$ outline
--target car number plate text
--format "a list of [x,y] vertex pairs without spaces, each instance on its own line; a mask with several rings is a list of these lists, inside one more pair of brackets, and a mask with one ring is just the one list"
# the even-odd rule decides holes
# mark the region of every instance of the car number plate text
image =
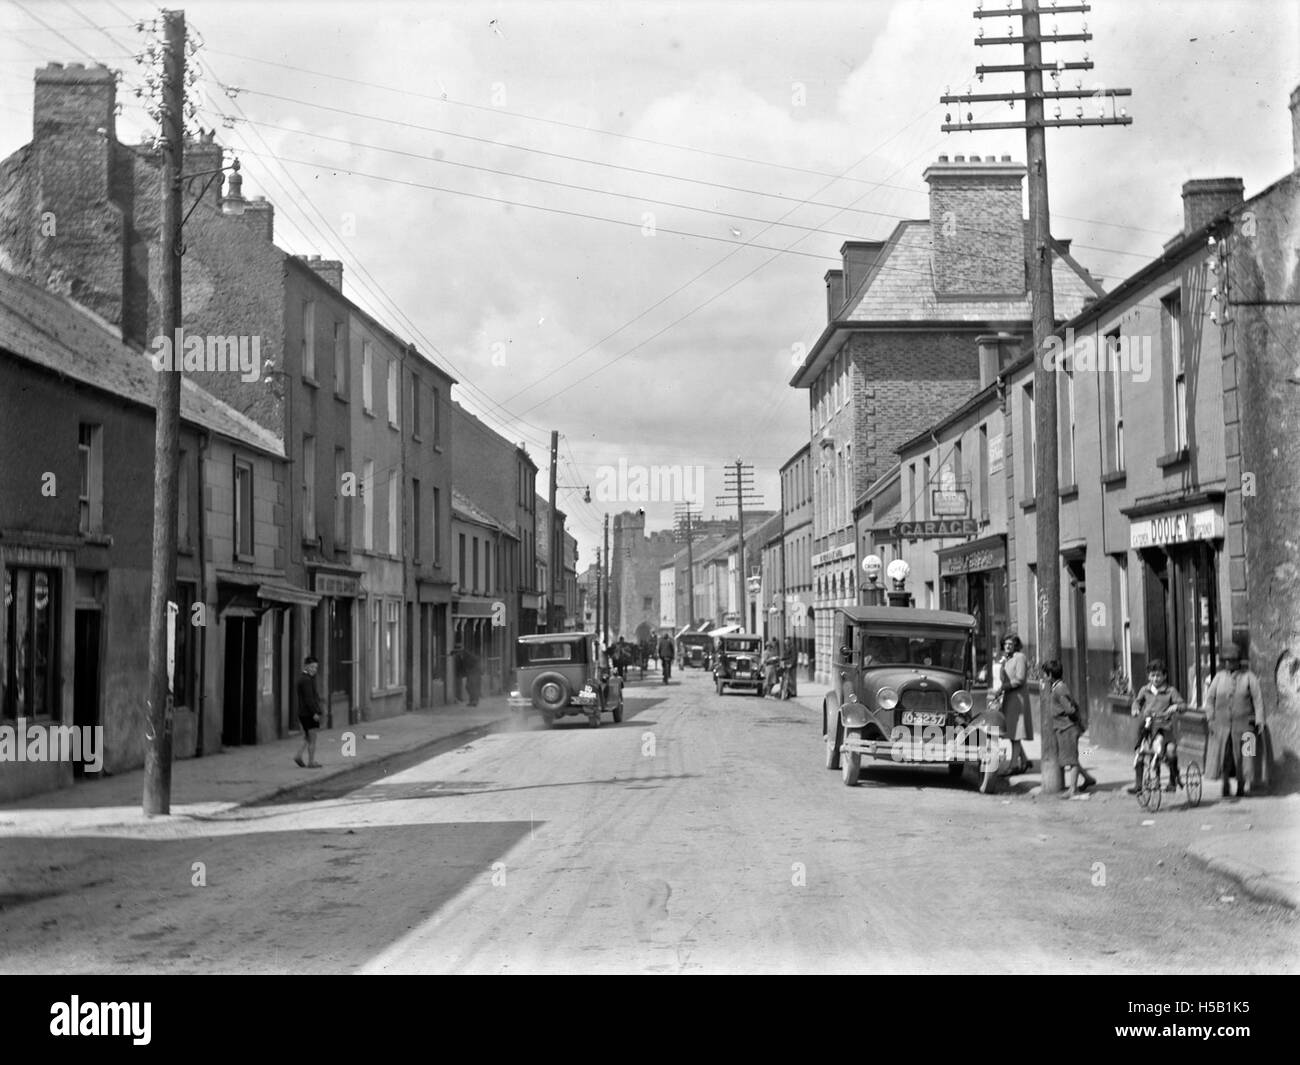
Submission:
[[934,725],[943,725],[946,716],[942,713],[905,711],[903,717],[903,725],[919,725],[923,726]]

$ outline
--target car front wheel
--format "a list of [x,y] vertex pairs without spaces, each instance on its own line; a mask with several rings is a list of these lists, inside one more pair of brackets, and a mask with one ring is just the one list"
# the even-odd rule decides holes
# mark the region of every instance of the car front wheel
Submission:
[[840,749],[841,737],[839,720],[837,714],[833,723],[828,723],[824,734],[825,744],[825,768],[829,770],[839,769],[841,765],[841,756]]
[[[841,763],[842,779],[845,785],[851,787],[856,786],[859,779],[861,767],[861,754],[857,752],[841,753]],[[860,740],[862,736],[862,728],[851,728],[846,730],[844,736],[845,742]]]

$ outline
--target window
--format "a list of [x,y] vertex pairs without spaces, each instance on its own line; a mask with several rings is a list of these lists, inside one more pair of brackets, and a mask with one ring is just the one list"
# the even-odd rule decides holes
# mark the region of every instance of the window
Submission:
[[493,589],[492,581],[493,567],[492,563],[493,559],[492,555],[493,545],[491,541],[485,541],[484,546],[484,566],[485,570],[484,585],[484,590],[486,594],[490,594]]
[[84,535],[103,532],[103,477],[102,426],[97,424],[79,423],[79,458],[80,476],[79,499],[79,530]]
[[11,719],[58,716],[58,680],[59,586],[57,570],[7,566],[4,571],[4,607],[6,616],[3,671],[4,717]]
[[234,554],[236,558],[251,560],[254,554],[253,539],[253,469],[251,464],[237,458],[234,463],[234,505],[233,526]]
[[1036,427],[1035,423],[1036,415],[1033,388],[1033,384],[1026,384],[1023,389],[1023,438],[1027,444],[1023,451],[1023,476],[1026,489],[1025,498],[1033,498],[1036,494]]
[[1162,301],[1165,321],[1165,337],[1168,343],[1172,388],[1169,394],[1172,407],[1171,425],[1173,450],[1178,451],[1188,448],[1186,370],[1181,327],[1182,309],[1181,294],[1176,293]]
[[421,525],[422,515],[420,489],[420,480],[412,478],[412,513],[413,517],[412,538],[412,559],[419,562],[421,553]]
[[930,489],[932,476],[931,471],[931,461],[929,457],[925,457],[922,464],[923,472],[923,482],[921,488],[922,493],[921,504],[921,516],[923,520],[927,520],[931,517],[930,510]]
[[303,439],[303,520],[302,535],[305,540],[314,542],[317,538],[316,525],[316,444],[314,436],[305,435]]
[[373,597],[370,601],[371,686],[372,690],[379,690],[381,686],[382,642],[381,622],[382,600]]
[[458,587],[463,591],[467,589],[466,578],[466,537],[464,533],[458,534],[458,555],[457,559],[458,573]]
[[388,555],[397,556],[400,551],[400,484],[397,470],[389,471],[387,483],[388,494],[387,498],[388,510]]
[[1127,555],[1113,555],[1116,572],[1116,604],[1117,608],[1114,612],[1116,626],[1115,645],[1121,657],[1116,668],[1130,680],[1130,690],[1137,690],[1131,674],[1132,658],[1131,620],[1129,604],[1129,589]]
[[978,439],[978,466],[980,505],[980,515],[982,519],[987,520],[990,512],[989,504],[990,490],[990,467],[988,425],[980,425]]
[[301,321],[301,347],[302,369],[303,376],[313,382],[316,378],[314,317],[315,319],[315,302],[310,300],[303,303]]
[[399,624],[401,604],[396,601],[387,601],[384,636],[384,672],[386,688],[396,688],[400,684],[398,667],[400,650],[400,631]]
[[347,395],[348,366],[347,361],[347,335],[345,322],[334,322],[334,390],[336,395],[343,397]]
[[1038,649],[1042,647],[1042,614],[1039,608],[1039,585],[1036,564],[1027,566],[1028,572],[1030,597],[1026,604],[1031,613],[1033,636],[1033,642],[1032,649],[1026,649],[1028,658],[1036,657]]
[[371,343],[367,338],[362,343],[362,368],[363,412],[373,415],[373,355]]
[[1107,336],[1105,341],[1109,358],[1107,377],[1105,383],[1105,395],[1109,472],[1118,472],[1125,470],[1124,431],[1121,380],[1121,365],[1118,355],[1120,348],[1120,334],[1116,332]]
[[1063,437],[1064,445],[1063,452],[1060,457],[1062,465],[1061,478],[1065,486],[1073,486],[1077,484],[1075,455],[1076,451],[1075,425],[1077,412],[1075,407],[1076,399],[1074,374],[1072,369],[1065,369],[1064,376],[1063,416],[1065,421]]
[[963,472],[962,451],[962,440],[959,438],[954,441],[951,453],[951,468],[954,484],[957,489],[961,489]]
[[189,460],[189,453],[185,450],[180,450],[178,462],[178,501],[177,524],[178,550],[188,551],[191,547],[191,506],[190,502],[191,484]]
[[433,561],[435,566],[441,566],[442,559],[441,520],[441,493],[439,488],[435,486],[432,490],[432,524],[433,546]]
[[343,448],[336,446],[334,464],[334,543],[336,548],[344,545],[348,542],[347,527],[347,498],[344,494],[343,483],[347,472],[346,453]]
[[398,428],[400,423],[398,407],[399,397],[398,385],[399,365],[396,360],[389,360],[387,371],[387,390],[388,420],[391,427]]
[[473,591],[479,592],[479,540],[477,536],[471,537],[472,543],[472,569]]
[[375,491],[375,472],[373,460],[365,460],[363,466],[362,483],[361,487],[363,518],[363,548],[367,551],[374,551],[375,513],[376,506]]
[[653,608],[653,599],[650,595],[643,597],[643,610],[648,611]]
[[420,413],[421,403],[419,377],[412,373],[411,378],[411,397],[410,404],[412,428],[412,436],[418,440],[421,435],[421,422]]

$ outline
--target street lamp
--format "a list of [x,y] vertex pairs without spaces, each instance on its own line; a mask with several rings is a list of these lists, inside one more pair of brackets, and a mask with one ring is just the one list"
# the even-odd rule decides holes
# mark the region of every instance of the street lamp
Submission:
[[240,174],[240,163],[236,157],[230,165],[189,174],[177,174],[173,188],[179,194],[182,185],[186,186],[187,191],[192,191],[194,182],[205,176],[207,180],[176,228],[175,237],[175,253],[177,257],[185,255],[186,247],[182,238],[183,228],[216,179],[223,173],[231,172],[231,194],[223,200],[222,207],[223,214],[238,217],[244,214],[244,199],[241,194],[242,178]]

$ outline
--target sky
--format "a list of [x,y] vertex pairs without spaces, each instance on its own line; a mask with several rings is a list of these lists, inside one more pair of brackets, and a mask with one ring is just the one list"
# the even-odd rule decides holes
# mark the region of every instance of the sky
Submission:
[[[973,19],[976,0],[783,0],[779,2],[346,2],[278,3],[204,0],[183,5],[197,57],[196,120],[241,160],[245,195],[263,194],[276,205],[276,242],[290,252],[343,260],[345,293],[459,379],[455,398],[529,451],[545,472],[551,429],[560,431],[559,502],[579,543],[580,567],[592,562],[604,514],[645,506],[649,529],[671,526],[675,501],[609,499],[631,485],[619,472],[679,467],[705,517],[735,515],[716,503],[726,465],[743,459],[768,507],[779,507],[779,468],[808,438],[808,393],[788,387],[795,363],[826,325],[825,275],[846,239],[884,239],[900,219],[928,216],[924,168],[941,153],[1026,156],[1021,130],[943,134],[943,92],[1016,92],[1015,74],[973,78],[976,64],[1019,62],[1016,46],[976,47],[975,35],[1005,36],[1007,18]],[[1300,6],[1292,0],[1098,0],[1088,15],[1043,15],[1044,28],[1077,33],[1086,18],[1093,41],[1044,47],[1048,58],[1093,59],[1082,87],[1131,88],[1132,126],[1052,130],[1047,139],[1053,231],[1108,288],[1143,266],[1182,225],[1181,184],[1192,177],[1241,176],[1248,197],[1293,169],[1288,93],[1300,82]],[[133,144],[153,132],[139,98],[146,70],[132,59],[151,37],[134,26],[159,11],[125,0],[0,0],[0,158],[30,140],[32,75],[44,62],[104,62],[123,71],[118,139]],[[1024,117],[1019,105],[973,104],[977,121]]]

